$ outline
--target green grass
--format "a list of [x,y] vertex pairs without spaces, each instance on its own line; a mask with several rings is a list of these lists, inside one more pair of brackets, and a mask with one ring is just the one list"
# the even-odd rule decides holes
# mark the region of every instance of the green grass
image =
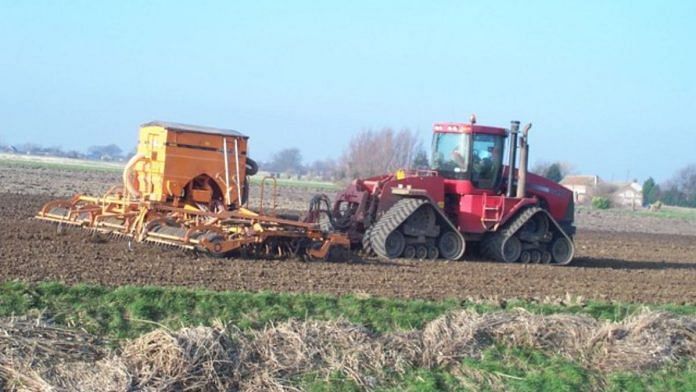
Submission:
[[659,211],[651,211],[647,209],[641,208],[634,211],[627,208],[612,208],[604,210],[600,210],[584,206],[578,206],[578,211],[601,211],[602,213],[628,216],[651,217],[667,219],[677,219],[691,221],[696,221],[696,208],[692,208],[668,206],[663,205]]
[[[21,315],[43,312],[60,324],[79,326],[94,334],[108,337],[116,342],[125,338],[132,338],[155,328],[159,324],[172,328],[199,324],[210,325],[216,320],[233,323],[242,329],[261,328],[269,322],[283,321],[291,318],[334,319],[341,317],[366,326],[376,331],[387,331],[420,328],[426,323],[449,311],[457,309],[470,309],[482,313],[504,309],[498,304],[454,300],[436,301],[391,299],[350,295],[340,297],[317,294],[293,294],[234,292],[222,292],[177,288],[123,286],[115,288],[82,284],[71,286],[55,283],[28,284],[19,282],[0,283],[0,316]],[[620,320],[639,310],[644,305],[600,302],[591,301],[579,304],[565,305],[542,304],[524,301],[508,301],[504,308],[520,307],[538,314],[567,313],[586,314],[599,319]],[[696,314],[696,305],[668,305],[652,305],[651,308],[667,310],[680,314]]]
[[[339,189],[339,185],[331,182],[321,181],[308,180],[286,179],[281,179],[277,178],[276,180],[277,186],[281,187],[302,188],[316,189],[318,190],[335,191]],[[250,182],[253,184],[259,184],[263,181],[263,176],[258,175],[250,177]],[[267,180],[266,184],[269,188],[272,187],[272,181]]]
[[661,218],[673,219],[692,220],[696,220],[696,208],[677,207],[667,206],[662,206],[660,210],[656,211],[642,210],[634,212],[640,216],[649,216]]
[[[466,359],[453,369],[412,369],[403,375],[391,374],[384,384],[389,385],[375,390],[385,392],[409,391],[413,392],[430,391],[496,391],[500,390],[525,392],[546,391],[594,391],[598,390],[615,391],[696,391],[696,362],[688,361],[674,364],[655,371],[640,373],[616,373],[605,375],[583,367],[572,361],[556,356],[550,356],[532,349],[494,346],[484,351],[481,359]],[[312,391],[361,391],[358,385],[342,376],[337,374],[326,380],[311,375],[304,378],[298,383],[303,390]]]
[[9,155],[0,154],[0,166],[36,169],[42,168],[75,171],[111,172],[116,173],[122,172],[123,168],[123,164],[72,159],[66,158],[42,157],[22,156],[20,157]]

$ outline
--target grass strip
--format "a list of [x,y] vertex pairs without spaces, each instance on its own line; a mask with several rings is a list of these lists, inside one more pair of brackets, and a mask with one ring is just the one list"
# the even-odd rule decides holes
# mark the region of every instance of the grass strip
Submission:
[[[0,283],[0,316],[25,315],[45,311],[57,324],[79,326],[96,335],[108,337],[116,343],[123,339],[136,337],[160,326],[176,329],[183,326],[210,325],[217,320],[234,324],[243,330],[262,328],[270,322],[280,322],[292,318],[303,319],[333,320],[341,317],[379,332],[422,328],[424,324],[452,310],[467,309],[481,313],[514,308],[522,308],[536,314],[568,313],[589,315],[597,319],[619,321],[636,312],[647,305],[586,301],[567,301],[563,303],[543,303],[528,301],[489,302],[468,300],[453,300],[435,301],[390,299],[358,295],[334,296],[318,294],[227,292],[172,287],[134,286],[111,287],[82,284],[70,286],[55,282],[32,284],[13,281]],[[696,305],[659,304],[646,306],[652,310],[665,310],[678,314],[696,314]]]

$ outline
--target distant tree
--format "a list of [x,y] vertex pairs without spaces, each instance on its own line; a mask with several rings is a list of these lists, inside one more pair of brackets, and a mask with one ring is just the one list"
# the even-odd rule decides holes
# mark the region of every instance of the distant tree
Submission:
[[43,155],[54,156],[61,157],[65,156],[66,153],[63,151],[61,147],[57,146],[52,146],[50,147],[42,148],[41,151]]
[[613,183],[601,182],[594,188],[593,196],[595,196],[611,200],[613,194],[618,190],[618,186]]
[[549,166],[549,167],[544,176],[545,177],[555,182],[560,182],[563,178],[564,176],[561,170],[561,167],[559,163],[554,163]]
[[86,156],[84,154],[78,151],[74,150],[70,150],[66,152],[65,153],[65,157],[76,159],[83,158]]
[[691,164],[677,171],[677,172],[672,178],[672,179],[663,184],[660,193],[660,199],[664,204],[691,207],[696,207],[696,164]]
[[302,156],[300,150],[294,147],[292,148],[286,148],[275,153],[268,164],[267,164],[265,169],[270,171],[291,174],[301,174],[305,171],[302,165]]
[[643,196],[643,205],[646,206],[656,202],[660,196],[660,185],[656,184],[653,178],[649,177],[643,184],[642,188]]
[[309,171],[312,176],[320,178],[325,181],[330,181],[336,179],[337,175],[337,165],[335,160],[329,158],[324,160],[317,160],[311,163],[308,168]]
[[121,148],[114,144],[107,145],[100,145],[90,146],[87,151],[87,156],[92,159],[107,160],[116,160],[122,157],[122,152]]
[[42,147],[36,144],[32,143],[25,143],[18,146],[17,147],[18,152],[26,154],[33,155],[39,154],[42,148]]
[[675,184],[667,182],[662,185],[662,191],[660,195],[660,201],[667,205],[677,206],[685,204],[686,199],[682,192],[680,192]]
[[540,175],[549,179],[556,182],[560,182],[563,178],[573,172],[572,166],[566,162],[553,162],[539,161],[532,167],[530,171],[535,174]]
[[379,131],[365,130],[352,137],[341,158],[341,165],[346,176],[350,178],[367,177],[394,171],[401,168],[405,169],[414,167],[414,163],[419,151],[423,150],[422,143],[417,133],[406,129],[397,132],[390,128],[385,128]]

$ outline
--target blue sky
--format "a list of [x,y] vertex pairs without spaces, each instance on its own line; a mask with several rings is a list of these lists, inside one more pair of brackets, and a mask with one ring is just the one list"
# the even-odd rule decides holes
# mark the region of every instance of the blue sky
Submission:
[[465,121],[475,111],[481,124],[507,126],[510,120],[533,121],[531,161],[570,161],[579,172],[597,174],[609,180],[653,177],[663,181],[679,168],[695,161],[696,133],[693,116],[696,110],[696,1],[580,1],[576,2],[484,1],[288,1],[186,1],[26,1],[0,0],[0,141],[7,143],[35,142],[72,149],[113,142],[129,150],[136,144],[138,124],[156,119],[233,128],[251,136],[251,155],[263,160],[281,148],[299,146],[306,160],[338,156],[352,134],[366,128],[405,127],[419,131],[427,141],[433,121]]

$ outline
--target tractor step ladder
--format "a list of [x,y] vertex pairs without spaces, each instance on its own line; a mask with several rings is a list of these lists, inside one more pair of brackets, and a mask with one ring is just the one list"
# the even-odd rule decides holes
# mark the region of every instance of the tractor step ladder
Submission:
[[484,192],[482,202],[482,208],[481,221],[483,228],[487,231],[496,231],[500,222],[505,208],[505,197],[501,197],[497,196],[493,198],[489,198]]

